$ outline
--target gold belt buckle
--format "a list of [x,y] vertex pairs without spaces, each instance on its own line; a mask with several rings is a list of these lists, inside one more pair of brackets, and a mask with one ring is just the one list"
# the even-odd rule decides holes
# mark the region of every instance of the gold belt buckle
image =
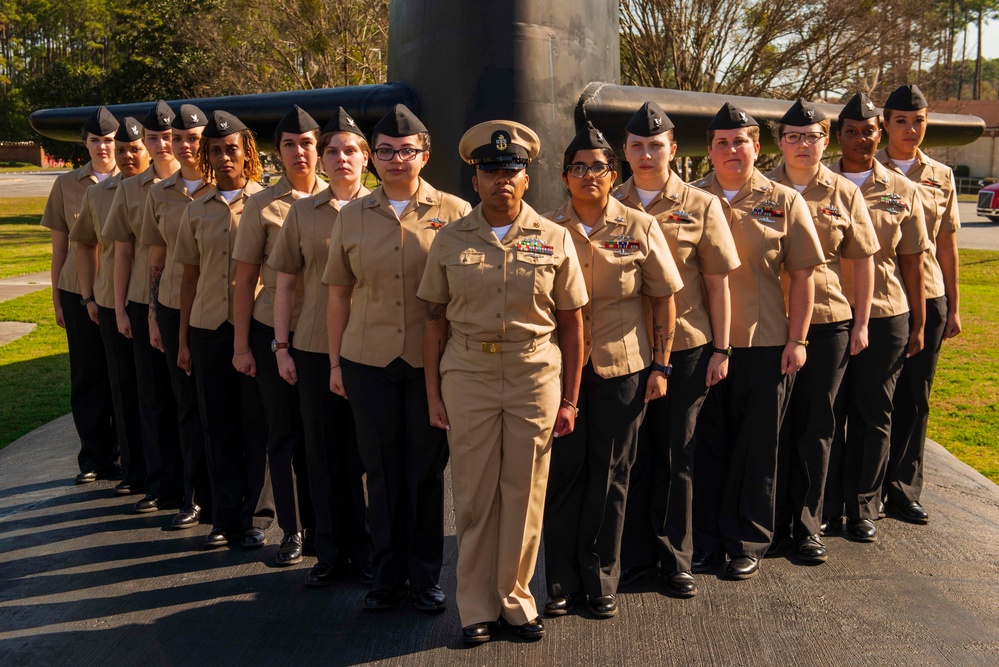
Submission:
[[501,349],[500,345],[501,344],[497,343],[481,342],[481,348],[483,352],[492,353],[500,353]]

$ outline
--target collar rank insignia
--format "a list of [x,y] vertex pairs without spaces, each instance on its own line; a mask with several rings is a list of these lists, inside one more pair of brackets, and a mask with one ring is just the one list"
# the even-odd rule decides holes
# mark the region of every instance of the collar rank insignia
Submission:
[[626,256],[631,255],[637,252],[641,249],[641,243],[635,240],[633,236],[627,235],[617,235],[610,238],[612,239],[603,243],[603,248],[613,250],[615,255],[620,256]]
[[821,211],[822,213],[836,218],[840,218],[840,213],[837,207],[831,205],[827,207],[821,207]]
[[558,221],[565,219],[565,215],[561,213],[559,213],[556,217],[555,219]]
[[675,221],[683,223],[688,223],[693,222],[692,217],[687,213],[681,209],[680,211],[671,212],[668,216],[668,220]]
[[667,196],[669,199],[675,202],[677,202],[681,199],[679,194],[675,192]]
[[622,191],[615,194],[616,198],[620,200],[621,199],[625,198],[626,194],[624,191]]
[[614,221],[620,223],[624,222],[625,220],[623,216],[617,216]]
[[545,243],[538,237],[531,237],[517,242],[515,247],[518,252],[523,252],[531,256],[550,256],[554,255],[554,246]]
[[428,221],[429,227],[435,231],[441,229],[445,224],[444,222],[439,219],[440,218],[435,217]]
[[942,189],[941,183],[938,178],[932,177],[921,180],[921,184],[938,189]]

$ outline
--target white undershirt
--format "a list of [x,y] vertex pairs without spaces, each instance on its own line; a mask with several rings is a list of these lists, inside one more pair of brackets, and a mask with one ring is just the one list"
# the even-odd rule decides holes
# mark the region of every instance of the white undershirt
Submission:
[[729,202],[738,194],[739,190],[723,190],[724,195]]
[[[591,232],[593,228],[594,227],[590,226],[580,223],[588,236]],[[643,202],[643,206],[645,205]]]
[[505,226],[499,226],[491,228],[498,241],[502,241],[512,227],[512,223]]
[[112,174],[108,172],[103,173],[94,171],[93,175],[99,183],[104,181],[108,179]]
[[401,215],[411,200],[388,200],[391,207],[396,211],[397,217],[401,217]]
[[909,170],[917,160],[917,157],[910,160],[899,160],[892,158],[891,160],[894,164],[900,168],[903,173],[908,173]]
[[235,189],[237,190],[223,191],[219,191],[220,195],[224,198],[227,203],[231,203],[242,191],[242,189]]
[[643,206],[643,208],[648,206],[651,201],[662,191],[660,190],[649,190],[641,189],[636,187],[635,190],[638,195]]
[[791,183],[796,191],[797,190],[798,193],[803,193],[807,186],[808,185],[799,185]]
[[871,175],[873,173],[873,169],[862,172],[844,172],[842,175],[858,187],[861,187]]
[[190,180],[185,179],[181,178],[181,180],[188,192],[191,193],[195,192],[202,182],[202,179]]
[[341,208],[351,201],[353,201],[349,199],[347,200],[339,200],[338,198],[337,202],[339,207]]

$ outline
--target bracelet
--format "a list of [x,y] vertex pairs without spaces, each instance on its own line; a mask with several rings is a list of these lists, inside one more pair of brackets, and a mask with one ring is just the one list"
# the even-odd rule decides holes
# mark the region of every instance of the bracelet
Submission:
[[340,366],[339,362],[338,364],[329,366],[331,371],[332,370],[340,367]]
[[723,348],[713,347],[713,352],[716,353],[725,355],[727,357],[731,357],[732,353],[732,346],[727,346],[729,347]]
[[576,415],[578,416],[579,412],[579,411],[578,407],[567,399],[566,398],[562,398],[562,403],[569,406],[570,408],[574,410],[575,414]]
[[671,375],[673,368],[671,364],[664,365],[652,362],[650,366],[651,370],[663,373],[668,379]]
[[234,351],[234,356],[241,356],[249,354],[253,353],[252,352],[252,350],[245,350],[247,351],[237,352]]
[[800,345],[804,347],[808,347],[810,341],[804,340],[793,339],[789,338],[788,341],[789,342],[795,343]]

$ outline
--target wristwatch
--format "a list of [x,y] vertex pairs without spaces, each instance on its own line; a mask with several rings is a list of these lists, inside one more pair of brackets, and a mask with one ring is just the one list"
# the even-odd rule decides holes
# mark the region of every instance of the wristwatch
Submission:
[[727,357],[731,357],[732,353],[732,349],[731,345],[726,348],[719,348],[713,346],[713,352],[724,355]]
[[81,306],[85,307],[91,302],[95,302],[95,299],[93,295],[90,296],[85,298],[81,297],[80,302]]
[[274,353],[281,349],[288,349],[290,345],[288,342],[278,342],[275,338],[271,344],[271,351]]
[[664,365],[653,362],[650,367],[652,371],[657,371],[662,372],[668,379],[671,375],[673,368],[671,364]]

